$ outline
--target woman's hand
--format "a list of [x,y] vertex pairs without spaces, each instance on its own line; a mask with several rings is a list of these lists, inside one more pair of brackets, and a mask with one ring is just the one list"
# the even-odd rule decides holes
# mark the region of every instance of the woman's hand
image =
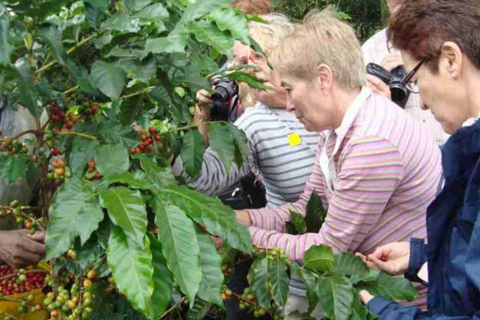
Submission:
[[374,92],[384,96],[385,97],[390,100],[391,100],[391,92],[389,86],[377,77],[369,74],[367,74],[366,83],[369,88]]
[[405,273],[408,268],[410,255],[410,242],[395,242],[379,247],[371,254],[367,256],[357,253],[357,256],[361,257],[364,262],[366,263],[369,268],[377,268],[389,274],[394,275],[401,275]]

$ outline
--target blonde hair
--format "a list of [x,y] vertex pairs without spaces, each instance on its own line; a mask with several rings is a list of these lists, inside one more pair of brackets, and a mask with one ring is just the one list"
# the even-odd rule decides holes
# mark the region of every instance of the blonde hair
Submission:
[[[265,23],[259,22],[249,22],[249,36],[254,39],[264,51],[267,56],[271,53],[274,48],[279,45],[282,39],[291,34],[294,29],[294,24],[285,16],[281,14],[269,14],[260,16],[261,19],[265,21]],[[241,83],[239,89],[239,98],[246,107],[252,106],[256,103],[253,97],[252,92],[250,87],[244,83]]]
[[264,23],[251,21],[249,24],[249,35],[257,42],[267,55],[281,42],[279,41],[292,33],[294,29],[294,25],[286,16],[281,14],[275,13],[276,14],[263,15],[259,17],[266,22]]
[[332,16],[331,10],[312,14],[308,14],[302,26],[298,26],[292,34],[285,38],[270,56],[271,61],[278,70],[280,74],[292,76],[298,79],[311,80],[317,76],[317,68],[321,63],[330,67],[339,86],[343,89],[353,90],[365,84],[366,72],[361,47],[352,28],[347,24]]

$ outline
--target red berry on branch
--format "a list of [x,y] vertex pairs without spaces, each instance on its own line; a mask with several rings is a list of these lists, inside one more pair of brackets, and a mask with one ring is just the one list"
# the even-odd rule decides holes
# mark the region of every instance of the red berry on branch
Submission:
[[59,122],[61,119],[59,115],[55,114],[53,116],[52,114],[51,120],[54,122]]
[[145,150],[145,145],[144,144],[140,144],[139,146],[138,144],[138,149],[142,152],[146,151]]
[[90,170],[95,168],[96,167],[96,163],[95,163],[94,159],[90,159],[88,162],[87,166]]
[[54,148],[51,148],[50,152],[53,156],[57,156],[61,154],[61,153],[56,147],[52,147]]
[[153,142],[154,141],[150,138],[147,138],[145,142],[146,145],[148,146],[152,144]]
[[66,126],[67,129],[72,129],[74,125],[73,121],[69,120],[71,121],[67,121]]
[[158,135],[154,135],[155,142],[156,141],[160,141],[161,140],[161,136],[157,134]]
[[98,178],[99,180],[102,176],[100,172],[96,172],[94,176],[94,179],[98,180]]
[[130,150],[130,154],[132,154],[132,155],[137,153],[137,152],[136,148],[131,148]]
[[60,111],[60,109],[58,105],[53,105],[51,109],[51,112],[54,114],[58,114]]
[[143,134],[141,134],[140,137],[143,142],[145,142],[148,138]]
[[148,130],[151,135],[152,133],[152,135],[156,133],[156,129],[152,127],[151,126]]
[[96,113],[96,112],[98,109],[99,108],[98,105],[95,104],[91,106],[91,111],[92,113]]
[[59,113],[59,115],[61,119],[65,118],[65,111],[64,113],[63,111]]

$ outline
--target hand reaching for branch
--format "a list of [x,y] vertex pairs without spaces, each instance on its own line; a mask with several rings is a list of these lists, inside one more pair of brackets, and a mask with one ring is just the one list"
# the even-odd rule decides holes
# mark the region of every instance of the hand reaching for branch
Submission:
[[40,232],[33,235],[29,234],[28,230],[22,229],[23,230],[0,231],[0,257],[5,263],[14,268],[17,268],[34,264],[44,257],[45,252],[44,237],[44,232]]
[[391,243],[384,246],[379,247],[371,254],[367,256],[357,253],[357,256],[361,257],[364,262],[366,263],[369,268],[377,268],[389,274],[394,275],[400,275],[405,273],[408,268],[410,255],[410,244],[407,242],[397,242],[395,243]]

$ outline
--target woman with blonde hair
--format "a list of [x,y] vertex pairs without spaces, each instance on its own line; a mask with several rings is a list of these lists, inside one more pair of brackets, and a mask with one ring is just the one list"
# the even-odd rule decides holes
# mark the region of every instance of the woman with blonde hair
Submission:
[[[309,131],[321,132],[313,170],[299,201],[276,208],[237,211],[237,220],[250,228],[253,244],[263,248],[283,248],[291,260],[302,262],[306,251],[313,245],[325,244],[333,248],[336,253],[344,251],[370,253],[380,246],[392,241],[406,241],[413,237],[424,238],[426,234],[425,223],[426,208],[434,198],[441,173],[440,152],[435,142],[419,122],[408,115],[387,98],[373,93],[365,84],[366,73],[361,49],[352,27],[335,18],[322,14],[311,18],[280,43],[271,55],[273,65],[278,70],[281,82],[287,93],[287,110],[293,112]],[[290,210],[305,214],[307,201],[315,190],[318,194],[328,215],[319,233],[292,235],[286,233],[285,223],[290,220]],[[306,311],[308,303],[305,299],[292,304],[287,302],[287,311]]]

